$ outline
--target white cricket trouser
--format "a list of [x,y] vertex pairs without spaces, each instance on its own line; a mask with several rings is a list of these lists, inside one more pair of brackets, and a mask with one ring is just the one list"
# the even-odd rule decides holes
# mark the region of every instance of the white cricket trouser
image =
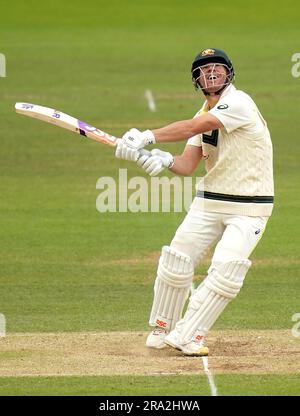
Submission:
[[263,233],[269,217],[260,217],[242,216],[234,214],[228,214],[211,212],[207,212],[196,209],[192,205],[184,220],[178,228],[172,241],[170,247],[183,253],[190,256],[195,266],[201,261],[210,247],[217,243],[213,255],[212,262],[220,262],[222,263],[236,260],[247,259],[258,243]]

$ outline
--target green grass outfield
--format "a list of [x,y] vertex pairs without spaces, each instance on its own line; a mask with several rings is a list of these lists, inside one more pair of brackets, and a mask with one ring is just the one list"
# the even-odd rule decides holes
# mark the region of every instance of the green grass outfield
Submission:
[[[123,396],[131,395],[144,396],[168,396],[172,395],[189,396],[209,396],[210,392],[208,384],[205,376],[181,376],[149,377],[118,377],[116,386],[116,377],[53,377],[11,378],[9,377],[1,380],[1,386],[2,394],[7,395],[30,395],[59,396],[63,395],[114,396],[118,395]],[[218,394],[223,395],[238,396],[272,395],[276,394],[282,396],[295,395],[299,395],[299,388],[300,376],[297,374],[288,376],[270,375],[255,376],[253,375],[220,375],[216,377],[216,383],[218,387]]]
[[[201,105],[203,98],[193,91],[189,72],[192,59],[204,47],[219,47],[226,50],[235,64],[237,85],[253,97],[267,120],[273,138],[276,194],[276,206],[266,232],[252,257],[253,264],[242,292],[217,322],[214,329],[292,329],[292,315],[300,312],[299,243],[299,165],[300,151],[299,128],[300,79],[291,76],[291,56],[299,51],[299,2],[288,0],[278,6],[271,1],[252,1],[249,5],[237,0],[228,2],[162,1],[65,1],[54,0],[49,3],[33,0],[25,2],[18,0],[1,5],[0,26],[0,52],[6,55],[7,77],[0,80],[0,313],[6,315],[7,333],[111,331],[146,331],[156,265],[155,258],[163,245],[170,241],[185,213],[100,213],[96,210],[97,180],[103,176],[117,177],[119,168],[128,168],[128,177],[144,174],[135,165],[114,159],[112,149],[81,138],[63,130],[14,114],[15,101],[31,102],[59,109],[117,135],[132,127],[144,129],[158,127],[173,121],[191,117]],[[104,377],[16,378],[0,377],[0,395],[30,394],[185,394],[185,385],[189,386],[188,394],[210,394],[205,376],[178,376],[143,377]],[[219,374],[216,378],[220,394],[270,394],[299,395],[299,375]],[[156,100],[157,113],[150,113],[144,96],[145,89],[151,89]],[[184,143],[165,145],[171,152],[180,152]],[[197,272],[203,276],[206,266],[202,265]]]

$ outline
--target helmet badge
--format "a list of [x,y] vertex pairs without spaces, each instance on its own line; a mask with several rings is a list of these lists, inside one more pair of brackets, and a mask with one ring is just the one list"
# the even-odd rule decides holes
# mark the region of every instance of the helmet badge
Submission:
[[204,49],[206,50],[202,51],[201,56],[208,56],[213,55],[215,54],[215,50],[213,49]]

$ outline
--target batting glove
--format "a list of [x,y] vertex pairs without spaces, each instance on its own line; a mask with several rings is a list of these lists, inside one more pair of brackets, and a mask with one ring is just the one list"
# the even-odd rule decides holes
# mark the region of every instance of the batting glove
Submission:
[[116,158],[123,159],[129,161],[137,161],[140,155],[139,152],[139,150],[128,147],[124,140],[122,139],[118,139],[117,141],[117,145],[115,154]]
[[138,159],[137,164],[143,169],[151,176],[156,176],[166,168],[171,168],[174,164],[174,158],[171,153],[162,151],[158,149],[152,149],[150,158],[148,155],[142,156]]
[[142,132],[135,128],[133,128],[124,134],[122,138],[129,147],[136,149],[138,149],[142,148],[147,145],[155,143],[155,139],[154,135],[151,130],[146,130]]
[[138,150],[143,148],[145,145],[155,143],[155,139],[153,133],[149,130],[142,132],[137,129],[131,129],[123,135],[122,139],[118,141],[115,155],[118,158],[130,161],[137,161],[139,157],[139,153]]

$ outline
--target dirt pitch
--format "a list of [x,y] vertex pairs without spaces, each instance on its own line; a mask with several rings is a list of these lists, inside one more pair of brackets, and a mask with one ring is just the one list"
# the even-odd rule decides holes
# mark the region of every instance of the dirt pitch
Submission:
[[[58,376],[119,375],[150,375],[197,374],[202,371],[202,364],[199,358],[189,357],[183,357],[180,352],[167,347],[163,350],[152,350],[145,347],[145,341],[147,334],[143,332],[102,332],[74,333],[66,332],[64,333],[17,333],[9,334],[4,338],[0,338],[0,376]],[[224,373],[271,374],[300,373],[300,338],[293,338],[290,331],[258,331],[211,331],[207,341],[210,350],[209,365],[214,374]]]

